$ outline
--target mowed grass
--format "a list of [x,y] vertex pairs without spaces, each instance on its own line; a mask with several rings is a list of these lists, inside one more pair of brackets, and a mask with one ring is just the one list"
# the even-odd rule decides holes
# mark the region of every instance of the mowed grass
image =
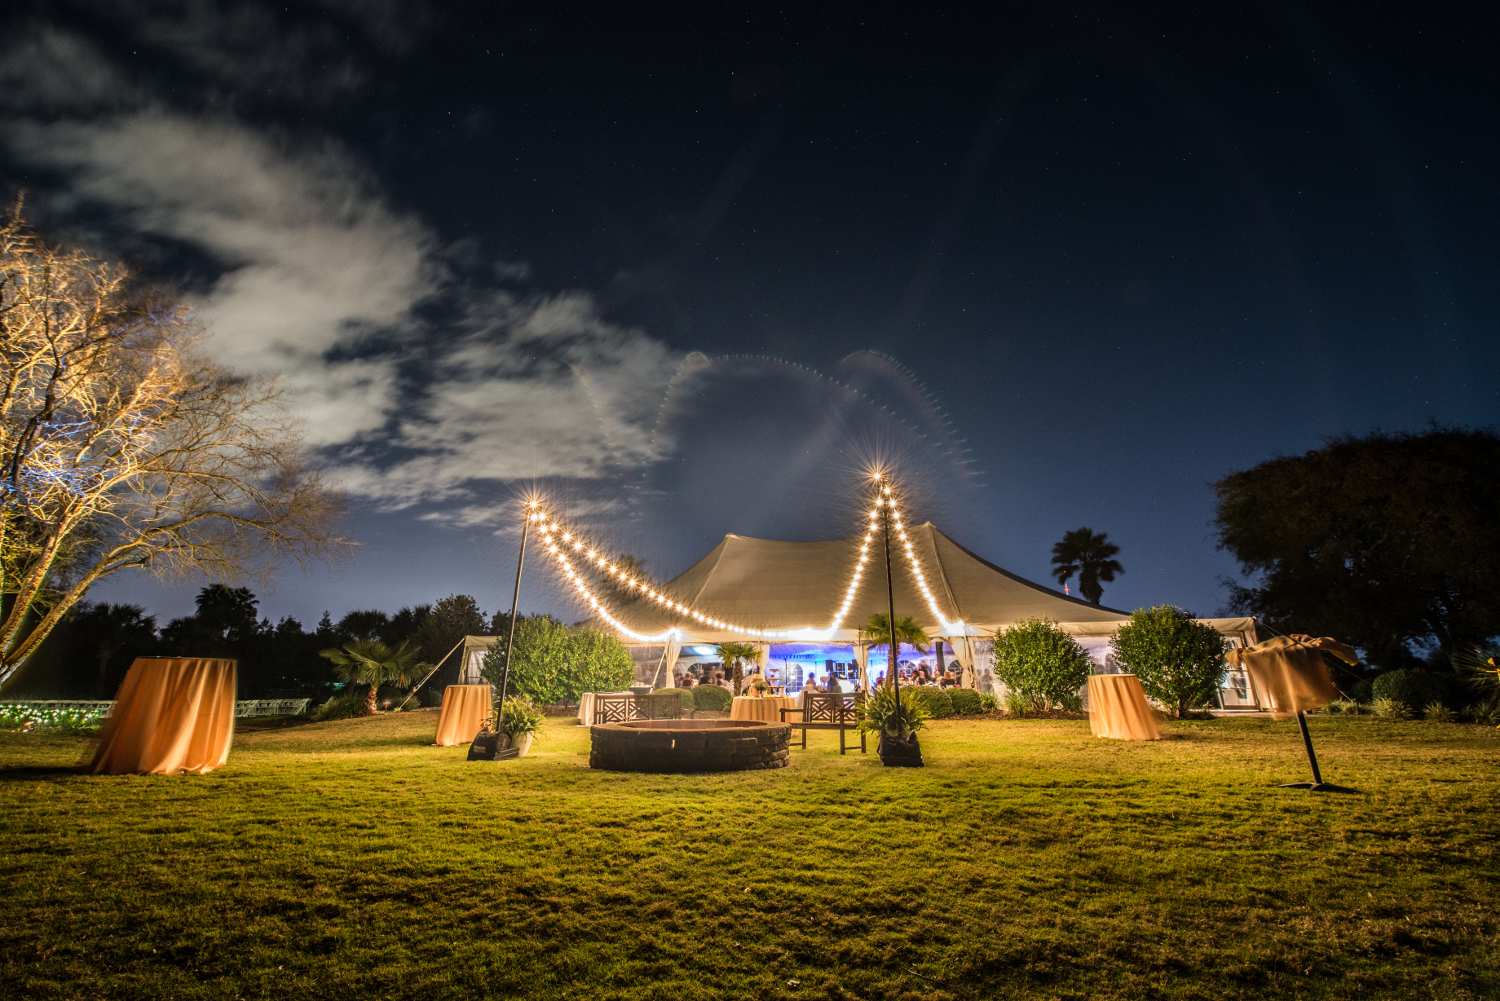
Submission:
[[464,748],[431,748],[435,712],[238,733],[229,766],[206,777],[87,777],[66,771],[88,748],[79,738],[0,734],[0,996],[35,998],[1013,998],[1494,998],[1500,995],[1495,946],[1500,732],[1476,726],[1338,718],[1312,721],[1325,776],[1360,792],[1320,795],[1275,787],[1307,776],[1295,723],[1245,719],[1166,724],[1171,739],[1149,744],[1095,740],[1080,721],[937,721],[924,734],[925,770],[883,770],[874,754],[838,756],[836,734],[815,733],[787,770],[703,776],[648,776],[590,771],[587,731],[556,719],[522,762],[467,763]]

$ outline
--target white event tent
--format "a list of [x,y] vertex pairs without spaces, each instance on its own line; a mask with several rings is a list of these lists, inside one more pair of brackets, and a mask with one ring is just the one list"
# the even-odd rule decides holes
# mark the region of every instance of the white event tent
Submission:
[[[598,617],[589,621],[592,627],[618,633],[629,647],[659,649],[657,677],[673,685],[673,666],[684,647],[725,642],[753,643],[759,649],[761,665],[769,663],[772,643],[852,646],[863,674],[869,651],[858,644],[859,630],[871,614],[889,610],[883,559],[877,543],[845,615],[834,625],[860,555],[861,539],[803,542],[764,540],[729,534],[701,560],[658,589],[666,598],[738,629],[720,629],[642,595],[610,611],[623,630]],[[976,665],[988,663],[988,642],[997,631],[1029,617],[1050,617],[1101,661],[1108,639],[1130,613],[1095,605],[1023,579],[987,561],[947,537],[929,522],[907,530],[922,580],[893,538],[892,559],[896,614],[914,617],[931,638],[945,640],[962,666],[965,687],[975,687]],[[1238,645],[1255,643],[1255,621],[1250,618],[1203,619]]]

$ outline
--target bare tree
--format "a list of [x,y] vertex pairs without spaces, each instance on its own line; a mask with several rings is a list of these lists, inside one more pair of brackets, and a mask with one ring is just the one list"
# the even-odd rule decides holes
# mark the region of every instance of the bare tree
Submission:
[[286,411],[275,381],[238,377],[216,366],[197,351],[193,310],[122,266],[76,249],[49,245],[24,223],[19,199],[0,224],[0,600],[0,685],[9,678],[93,583],[114,572],[138,567],[170,580],[201,573],[216,581],[263,575],[281,559],[332,559],[352,545],[337,532],[344,499],[310,467],[300,426]]

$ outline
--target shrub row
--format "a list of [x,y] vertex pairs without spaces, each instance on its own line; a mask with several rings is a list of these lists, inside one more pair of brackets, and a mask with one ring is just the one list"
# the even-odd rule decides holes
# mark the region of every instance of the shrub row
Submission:
[[1406,669],[1399,669],[1382,674],[1375,678],[1371,687],[1371,700],[1388,699],[1412,708],[1422,708],[1434,703],[1439,703],[1451,710],[1460,707],[1468,700],[1461,679],[1456,675]]
[[731,708],[733,696],[728,690],[716,685],[709,684],[695,687],[684,692],[684,696],[692,695],[692,704],[690,708],[686,697],[684,701],[684,709],[693,709],[707,711],[727,711]]
[[1392,698],[1375,698],[1367,702],[1346,698],[1331,703],[1323,711],[1328,714],[1362,715],[1367,714],[1385,719],[1398,720],[1420,717],[1432,722],[1472,722],[1485,725],[1500,725],[1500,699],[1493,698],[1477,703],[1470,703],[1460,710],[1450,709],[1444,702],[1434,701],[1415,706]]
[[985,711],[981,695],[975,691],[961,688],[941,689],[923,686],[911,688],[923,702],[932,718],[938,719],[947,718],[956,715],[974,715]]

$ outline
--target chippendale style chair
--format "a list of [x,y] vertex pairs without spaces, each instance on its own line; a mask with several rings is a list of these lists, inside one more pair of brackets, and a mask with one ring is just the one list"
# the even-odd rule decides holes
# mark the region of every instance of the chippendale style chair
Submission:
[[[847,754],[846,735],[848,731],[857,729],[862,713],[863,693],[828,693],[804,692],[802,708],[780,709],[781,722],[802,730],[801,748],[807,747],[807,733],[809,729],[839,731],[840,754]],[[860,753],[867,753],[866,735],[860,732]],[[801,719],[795,721],[787,719],[788,714],[798,715]]]

